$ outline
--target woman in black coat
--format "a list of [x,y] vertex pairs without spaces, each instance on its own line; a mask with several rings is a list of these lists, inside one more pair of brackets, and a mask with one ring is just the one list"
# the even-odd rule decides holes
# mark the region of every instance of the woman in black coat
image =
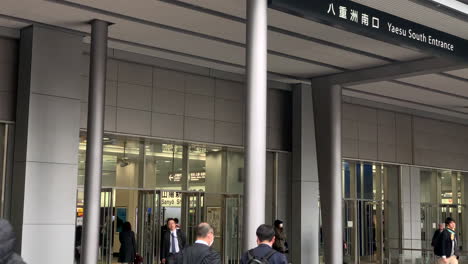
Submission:
[[133,263],[135,259],[136,253],[135,235],[133,231],[131,229],[131,225],[128,221],[123,224],[123,231],[119,233],[119,240],[121,244],[118,261],[120,263]]

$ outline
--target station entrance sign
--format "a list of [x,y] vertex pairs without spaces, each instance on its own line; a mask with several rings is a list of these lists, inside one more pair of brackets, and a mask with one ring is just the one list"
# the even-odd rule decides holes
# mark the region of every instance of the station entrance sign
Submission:
[[463,39],[405,19],[347,0],[269,0],[269,7],[281,11],[296,15],[301,17],[348,31],[371,38],[412,49],[418,51],[440,56],[451,56],[461,59],[468,60],[468,40]]

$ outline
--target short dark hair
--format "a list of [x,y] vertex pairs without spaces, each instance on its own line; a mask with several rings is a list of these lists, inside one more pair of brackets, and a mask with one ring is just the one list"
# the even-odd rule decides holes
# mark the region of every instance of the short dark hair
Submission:
[[123,225],[123,231],[130,231],[132,230],[130,222],[125,222]]
[[449,217],[447,217],[445,221],[445,224],[448,225],[452,222],[456,222],[455,221],[453,218]]
[[174,221],[175,222],[174,218],[169,218],[166,220],[166,224],[169,224],[170,221]]
[[213,228],[207,223],[201,223],[197,226],[196,230],[196,234],[198,238],[205,238],[210,233],[214,233]]
[[259,241],[272,241],[273,237],[275,236],[275,232],[273,227],[269,225],[263,224],[259,226],[256,231],[257,239],[258,237]]
[[175,218],[173,219],[176,224],[180,223],[179,222],[179,219],[177,218]]

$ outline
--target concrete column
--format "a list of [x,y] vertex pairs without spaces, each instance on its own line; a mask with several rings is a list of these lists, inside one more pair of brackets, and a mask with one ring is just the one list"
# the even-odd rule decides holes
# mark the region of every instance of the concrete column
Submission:
[[12,222],[19,237],[18,245],[21,249],[21,254],[27,263],[43,263],[60,264],[73,262],[76,206],[78,160],[81,86],[80,70],[84,61],[82,54],[82,36],[48,29],[34,25],[21,30],[18,94],[17,99],[17,121],[15,137],[14,172],[12,194]]
[[94,20],[90,23],[92,24],[91,41],[90,66],[88,116],[87,131],[86,164],[84,194],[84,215],[81,264],[94,264],[98,260],[100,212],[101,184],[103,148],[104,115],[107,59],[107,47],[108,27],[109,23],[101,20]]
[[330,85],[325,82],[316,82],[312,81],[313,96],[317,151],[321,208],[322,218],[322,231],[324,243],[324,252],[325,262],[329,264],[343,264],[343,228],[342,205],[342,186],[341,179],[342,171],[341,164],[342,160],[341,141],[341,115],[342,97],[341,86],[337,85]]
[[290,227],[290,236],[289,240],[291,252],[291,263],[319,263],[319,248],[320,244],[319,237],[319,209],[318,205],[319,191],[316,145],[315,127],[313,118],[314,114],[312,99],[312,90],[310,86],[303,84],[294,85],[293,92],[293,147],[292,162],[293,172],[291,186],[291,195],[292,221]]
[[266,161],[266,124],[267,92],[267,1],[263,0],[246,0],[247,4],[247,30],[246,67],[247,74],[246,131],[246,136],[245,147],[246,153],[245,166],[246,176],[244,188],[244,215],[243,242],[244,250],[251,248],[256,247],[256,238],[255,234],[258,226],[265,223],[265,189],[266,181],[265,177],[266,173],[265,165]]

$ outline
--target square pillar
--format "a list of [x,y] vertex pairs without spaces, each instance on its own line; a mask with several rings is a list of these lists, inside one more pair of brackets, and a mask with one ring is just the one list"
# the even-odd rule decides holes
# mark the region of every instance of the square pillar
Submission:
[[80,71],[83,62],[82,49],[82,37],[61,31],[57,31],[34,25],[21,30],[17,107],[17,121],[15,137],[15,145],[11,218],[18,237],[17,246],[26,263],[43,263],[55,264],[73,263],[76,203],[81,90]]
[[314,111],[312,99],[312,90],[310,86],[303,84],[298,84],[293,87],[293,159],[292,163],[293,171],[291,186],[292,216],[292,222],[290,226],[290,235],[289,239],[290,247],[290,261],[293,263],[319,263],[319,220],[320,213],[318,205],[319,189],[315,130],[314,115]]

